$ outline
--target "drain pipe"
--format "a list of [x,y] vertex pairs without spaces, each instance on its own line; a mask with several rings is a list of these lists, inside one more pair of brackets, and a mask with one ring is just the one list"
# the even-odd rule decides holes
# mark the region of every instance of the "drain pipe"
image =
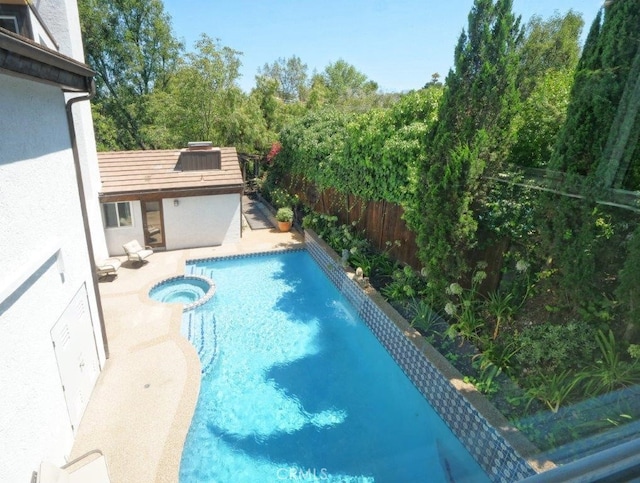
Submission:
[[[98,280],[96,264],[94,258],[94,252],[90,229],[87,206],[86,205],[85,193],[77,141],[77,137],[74,122],[72,108],[75,103],[83,101],[90,101],[96,95],[95,82],[92,77],[90,80],[90,88],[88,94],[70,98],[66,103],[66,113],[68,125],[68,129],[71,141],[76,178],[79,192],[81,209],[86,243],[88,248],[90,265],[92,275],[94,292],[105,354],[105,358],[109,359],[109,350],[103,312],[100,295],[98,287]],[[76,91],[65,91],[63,88],[63,93],[73,93]]]

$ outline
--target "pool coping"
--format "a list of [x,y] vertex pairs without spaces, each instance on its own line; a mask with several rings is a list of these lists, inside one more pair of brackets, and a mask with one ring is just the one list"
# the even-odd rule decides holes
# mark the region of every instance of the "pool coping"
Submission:
[[[440,388],[445,392],[449,392],[445,397],[448,403],[462,403],[461,412],[465,413],[459,418],[453,417],[448,410],[451,406],[433,404],[433,399],[426,389],[429,384],[437,383],[432,375],[422,374],[400,357],[402,343],[390,336],[390,340],[380,333],[386,330],[367,320],[367,312],[371,312],[372,307],[364,307],[365,303],[361,303],[358,311],[380,341],[414,384],[432,404],[440,416],[470,452],[493,481],[514,481],[513,476],[517,474],[524,477],[549,470],[557,466],[551,461],[537,459],[541,455],[539,449],[514,427],[494,405],[471,384],[464,382],[462,374],[422,336],[371,286],[363,287],[357,280],[356,273],[349,267],[343,265],[341,257],[312,230],[305,229],[305,246],[332,281],[358,309],[358,304],[354,303],[354,291],[360,290],[375,306],[401,333],[403,337],[447,382],[449,386]],[[486,448],[476,452],[478,434],[468,434],[486,426],[494,430],[505,444],[490,438],[484,443],[495,446],[495,460],[492,461],[493,455],[486,459]],[[330,260],[323,260],[314,251],[315,246],[322,251]],[[526,467],[514,468],[519,458],[530,470],[528,475]],[[450,393],[451,387],[462,399],[456,400],[455,394]],[[502,466],[507,466],[510,471],[505,475]],[[344,288],[345,279],[350,281],[349,286]],[[411,362],[416,363],[415,357],[411,353]]]

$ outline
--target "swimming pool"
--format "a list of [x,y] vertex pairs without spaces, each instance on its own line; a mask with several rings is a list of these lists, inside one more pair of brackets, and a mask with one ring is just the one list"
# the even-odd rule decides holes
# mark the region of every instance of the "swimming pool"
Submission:
[[488,481],[482,470],[389,355],[342,295],[331,283],[306,251],[197,262],[187,268],[188,272],[214,279],[218,292],[208,303],[184,313],[183,332],[197,347],[203,366],[200,396],[183,452],[180,473],[180,482],[351,481],[355,482]]

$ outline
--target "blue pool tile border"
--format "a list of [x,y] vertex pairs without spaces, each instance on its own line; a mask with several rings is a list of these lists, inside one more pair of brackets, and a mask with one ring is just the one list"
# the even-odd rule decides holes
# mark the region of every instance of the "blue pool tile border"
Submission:
[[[310,230],[305,230],[305,244],[308,251],[334,285],[339,289],[356,309],[360,316],[414,384],[480,465],[492,481],[508,483],[524,479],[537,473],[530,464],[514,447],[452,383],[430,359],[405,334],[370,295],[346,273],[338,256]],[[512,434],[511,439],[530,456],[538,451],[503,418],[499,422],[503,432]],[[485,399],[476,392],[475,399]],[[443,365],[442,359],[437,365]]]
[[[305,251],[305,246],[299,246],[298,247],[278,249],[276,250],[270,250],[237,254],[232,254],[202,258],[192,259],[187,259],[184,264],[188,265],[203,262],[245,258],[252,257],[258,257],[283,252],[288,252]],[[198,267],[192,266],[189,275],[204,276],[193,270]]]

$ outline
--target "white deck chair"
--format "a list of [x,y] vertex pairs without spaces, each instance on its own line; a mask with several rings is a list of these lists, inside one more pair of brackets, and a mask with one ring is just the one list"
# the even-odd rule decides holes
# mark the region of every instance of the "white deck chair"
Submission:
[[117,276],[117,272],[121,265],[121,261],[117,258],[108,258],[100,263],[96,264],[96,268],[97,272],[99,278],[105,277],[109,275]]
[[110,483],[110,479],[105,457],[100,450],[92,450],[73,460],[60,467],[59,467],[48,461],[43,461],[40,467],[40,471],[32,477],[32,483]]
[[153,250],[149,247],[143,248],[137,240],[133,240],[123,245],[124,249],[129,261],[134,262],[143,263],[147,257],[153,254]]

